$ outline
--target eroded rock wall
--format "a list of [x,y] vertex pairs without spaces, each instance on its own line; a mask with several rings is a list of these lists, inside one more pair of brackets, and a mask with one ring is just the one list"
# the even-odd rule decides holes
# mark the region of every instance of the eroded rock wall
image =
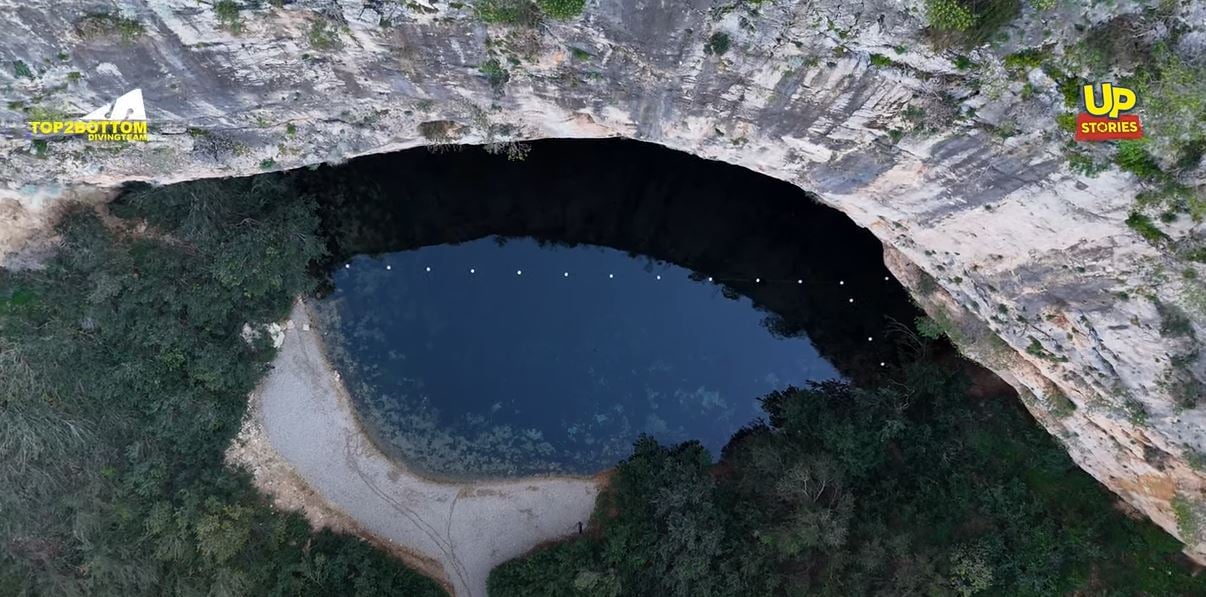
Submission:
[[[1175,393],[1201,391],[1206,369],[1195,338],[1206,338],[1206,270],[1147,242],[1124,224],[1140,187],[1131,176],[1111,169],[1091,178],[1071,172],[1064,153],[1068,134],[1054,126],[1062,99],[1049,76],[1033,68],[1023,83],[1004,74],[1001,55],[1046,40],[1058,47],[1110,14],[1071,2],[1043,15],[1026,5],[1004,40],[966,53],[979,67],[960,70],[954,50],[937,51],[926,39],[921,1],[814,2],[777,0],[725,4],[709,1],[591,0],[580,17],[531,26],[486,25],[470,4],[347,0],[241,4],[233,19],[193,0],[82,2],[0,0],[0,59],[5,100],[0,116],[11,127],[0,143],[0,248],[11,254],[59,198],[105,191],[129,180],[167,182],[305,166],[422,145],[483,142],[504,153],[523,151],[510,141],[547,137],[630,137],[733,163],[800,185],[873,232],[885,243],[889,263],[962,348],[1014,385],[1037,418],[1063,441],[1078,464],[1206,559],[1206,409]],[[37,115],[82,115],[134,88],[142,88],[151,129],[149,143],[91,143],[78,138],[32,143],[24,122]],[[1167,227],[1176,240],[1203,234],[1202,225],[1186,218]],[[1197,1],[1180,4],[1180,19],[1191,23],[1205,11]],[[1187,316],[1175,335],[1166,326],[1168,304]],[[1197,28],[1184,39],[1189,52],[1204,38]],[[1141,11],[1121,4],[1111,14]]]

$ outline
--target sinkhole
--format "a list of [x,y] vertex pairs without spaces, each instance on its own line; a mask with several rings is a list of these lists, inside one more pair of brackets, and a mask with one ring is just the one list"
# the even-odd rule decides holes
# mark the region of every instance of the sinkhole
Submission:
[[642,143],[617,140],[553,140],[534,142],[526,159],[515,163],[473,147],[435,153],[416,149],[301,173],[299,184],[319,198],[322,226],[332,253],[322,266],[323,290],[314,305],[331,359],[343,377],[365,430],[383,452],[426,475],[449,478],[598,473],[629,455],[633,440],[646,433],[664,442],[698,441],[717,456],[731,436],[760,417],[759,397],[775,390],[833,379],[871,382],[891,371],[898,353],[898,330],[918,313],[883,264],[881,245],[872,235],[796,187],[747,170]]

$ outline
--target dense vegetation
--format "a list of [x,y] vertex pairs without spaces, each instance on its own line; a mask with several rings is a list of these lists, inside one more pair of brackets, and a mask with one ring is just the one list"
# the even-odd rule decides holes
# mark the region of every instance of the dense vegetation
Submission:
[[[128,193],[101,216],[86,207],[70,210],[59,226],[63,249],[39,271],[0,274],[0,595],[439,595],[441,589],[360,540],[312,530],[297,516],[273,511],[242,474],[224,467],[221,455],[236,433],[248,394],[274,353],[263,337],[249,342],[239,333],[245,323],[283,318],[292,297],[313,289],[307,267],[324,255],[314,200],[297,191],[306,176],[263,175],[252,179],[194,183]],[[1149,523],[1132,521],[1116,511],[1113,497],[1073,465],[1061,447],[1023,415],[1011,399],[973,399],[951,362],[926,360],[869,389],[831,383],[774,393],[763,399],[769,421],[739,433],[716,465],[696,443],[667,448],[645,439],[617,470],[584,538],[548,547],[503,566],[491,576],[492,595],[1003,594],[1206,594],[1206,577],[1190,577],[1175,556],[1181,545]],[[431,234],[432,219],[412,216],[383,221],[411,234]],[[801,312],[826,313],[823,303],[807,303]],[[339,195],[335,187],[311,184],[311,191]],[[764,226],[762,237],[777,237],[774,227]],[[566,180],[581,186],[581,171]]]
[[325,532],[314,534],[302,518],[273,511],[247,480],[223,466],[223,453],[237,431],[249,393],[273,353],[265,338],[249,343],[239,335],[244,323],[278,320],[286,313],[293,297],[312,288],[306,266],[325,250],[315,231],[314,203],[297,195],[275,175],[251,179],[193,183],[133,192],[111,208],[120,219],[103,219],[89,209],[75,208],[59,225],[63,249],[41,272],[0,272],[0,522],[0,595],[439,595],[443,590],[362,541]]
[[1111,496],[1076,468],[1061,448],[1006,401],[971,401],[961,377],[934,365],[908,366],[900,383],[872,390],[831,383],[773,393],[762,400],[769,420],[737,434],[716,466],[697,443],[666,447],[648,439],[637,442],[633,456],[620,465],[596,509],[589,532],[581,538],[544,548],[498,567],[490,578],[491,595],[644,595],[689,596],[756,595],[910,595],[1205,594],[1206,578],[1192,578],[1173,558],[1180,545],[1148,523],[1133,522],[1115,510]]

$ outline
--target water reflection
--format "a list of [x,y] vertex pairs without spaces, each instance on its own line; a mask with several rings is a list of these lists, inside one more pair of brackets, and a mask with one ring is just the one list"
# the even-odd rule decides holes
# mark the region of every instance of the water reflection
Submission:
[[774,337],[748,298],[726,296],[717,285],[691,279],[690,272],[677,266],[634,258],[620,251],[590,246],[560,247],[523,239],[501,242],[485,239],[462,244],[437,246],[372,258],[356,257],[333,275],[335,291],[322,302],[324,317],[340,331],[341,366],[357,386],[355,392],[386,447],[423,470],[444,474],[592,473],[614,464],[628,454],[632,441],[643,432],[670,443],[696,438],[717,455],[732,433],[758,416],[757,397],[786,385],[837,377],[837,371],[819,356],[806,336]]
[[[737,168],[637,142],[615,141],[536,141],[526,161],[515,164],[475,149],[435,155],[419,150],[359,159],[344,165],[294,173],[295,183],[318,199],[332,255],[326,266],[328,327],[347,331],[337,358],[379,446],[436,474],[498,474],[566,470],[593,472],[627,455],[635,433],[654,430],[664,440],[699,438],[714,450],[755,415],[753,400],[765,390],[837,374],[864,383],[878,383],[899,353],[888,333],[893,320],[909,324],[917,312],[883,265],[880,242],[843,215],[821,205],[794,186]],[[497,248],[493,235],[517,239]],[[561,247],[542,249],[525,237]]]

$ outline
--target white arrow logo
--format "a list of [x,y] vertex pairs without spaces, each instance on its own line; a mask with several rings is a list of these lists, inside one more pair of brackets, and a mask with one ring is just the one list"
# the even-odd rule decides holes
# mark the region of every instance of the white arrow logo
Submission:
[[111,121],[146,120],[146,116],[141,89],[134,89],[121,96],[114,102],[103,106],[89,113],[80,119],[84,120],[106,120]]

